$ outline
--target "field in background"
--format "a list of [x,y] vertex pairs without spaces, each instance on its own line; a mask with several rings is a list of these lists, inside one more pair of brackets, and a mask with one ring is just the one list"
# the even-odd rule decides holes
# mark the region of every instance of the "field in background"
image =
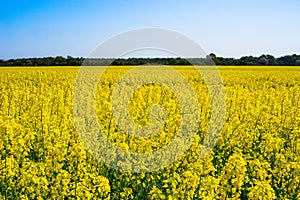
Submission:
[[[146,199],[223,199],[227,198],[238,199],[300,199],[300,67],[218,67],[222,76],[226,93],[227,112],[224,127],[216,145],[211,153],[201,160],[199,154],[208,127],[210,116],[210,97],[206,86],[198,72],[189,67],[175,67],[189,82],[197,96],[200,110],[199,117],[200,127],[194,142],[181,158],[171,165],[156,172],[136,174],[120,172],[104,165],[87,152],[79,137],[74,125],[72,105],[72,95],[78,67],[13,67],[9,68],[3,67],[0,72],[0,196],[10,199],[52,199],[77,198]],[[167,89],[156,85],[147,85],[140,88],[132,98],[130,109],[133,119],[137,124],[144,125],[149,123],[149,108],[156,103],[162,104],[170,115],[163,130],[149,140],[136,140],[118,128],[111,113],[111,93],[114,85],[131,67],[113,67],[100,78],[96,97],[97,101],[95,105],[99,124],[106,134],[117,145],[132,152],[150,152],[167,144],[175,136],[180,117],[179,112],[180,107],[173,93]]]

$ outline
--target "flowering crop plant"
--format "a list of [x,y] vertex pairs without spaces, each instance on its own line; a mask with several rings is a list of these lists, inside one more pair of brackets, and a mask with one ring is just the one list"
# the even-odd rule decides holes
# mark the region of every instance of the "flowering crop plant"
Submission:
[[[149,171],[150,165],[139,165],[143,170],[137,173],[134,154],[126,158],[129,162],[124,162],[122,152],[109,151],[104,152],[110,159],[109,166],[96,156],[102,145],[98,143],[98,135],[88,131],[83,139],[74,123],[74,108],[72,102],[78,67],[2,67],[0,71],[0,199],[251,199],[300,199],[300,67],[218,67],[223,81],[226,94],[226,115],[222,130],[213,148],[204,156],[200,156],[212,116],[211,95],[203,78],[193,67],[187,66],[172,67],[186,79],[196,95],[198,111],[196,135],[187,150],[172,163],[156,170]],[[163,109],[156,109],[165,122],[156,126],[160,127],[154,135],[138,137],[123,130],[119,125],[123,119],[118,119],[113,110],[113,99],[114,89],[121,77],[133,67],[109,67],[100,78],[95,92],[95,113],[97,117],[97,124],[109,140],[116,146],[128,152],[141,153],[149,153],[149,160],[156,160],[150,152],[155,152],[171,142],[179,131],[185,132],[185,127],[180,127],[182,119],[180,115],[185,108],[180,104],[180,100],[170,88],[159,84],[146,84],[137,88],[129,98],[128,109],[132,121],[141,127],[151,124],[153,120],[153,106],[160,105]],[[111,165],[135,171],[114,169]],[[89,121],[84,119],[80,122],[88,126]],[[189,97],[185,90],[181,90],[183,96]],[[176,143],[178,148],[184,144]],[[76,112],[83,112],[80,107]]]

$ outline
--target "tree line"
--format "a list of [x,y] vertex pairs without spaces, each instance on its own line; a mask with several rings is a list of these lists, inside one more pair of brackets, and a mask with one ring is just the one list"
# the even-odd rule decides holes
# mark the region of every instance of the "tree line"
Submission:
[[136,65],[197,65],[211,65],[213,60],[215,65],[234,66],[300,66],[300,55],[292,54],[294,55],[288,55],[276,58],[271,55],[262,55],[258,57],[252,56],[246,56],[239,58],[229,58],[219,57],[212,53],[205,58],[187,58],[189,59],[181,58],[124,58],[111,59],[107,58],[87,58],[79,57],[75,58],[70,56],[65,57],[61,56],[52,57],[36,58],[26,58],[3,60],[0,59],[0,66],[79,66],[83,65],[98,66],[117,65],[115,66]]

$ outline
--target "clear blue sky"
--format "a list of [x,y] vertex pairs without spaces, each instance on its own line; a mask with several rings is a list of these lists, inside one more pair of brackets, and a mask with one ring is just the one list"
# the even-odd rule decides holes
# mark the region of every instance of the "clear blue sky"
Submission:
[[188,36],[200,45],[207,52],[213,52],[220,56],[237,57],[248,55],[272,54],[276,56],[296,53],[300,54],[300,0],[294,0],[173,0],[109,0],[105,1],[97,0],[19,0],[2,0],[0,8],[0,59],[27,57],[40,57],[61,55],[86,56],[100,43],[119,33],[139,28],[150,27],[156,27],[170,29]]

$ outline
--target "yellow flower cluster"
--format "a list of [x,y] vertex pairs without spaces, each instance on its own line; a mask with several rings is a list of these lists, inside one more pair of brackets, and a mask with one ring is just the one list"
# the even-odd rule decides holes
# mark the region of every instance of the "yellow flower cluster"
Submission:
[[[107,166],[93,156],[95,152],[88,151],[74,124],[72,99],[76,78],[79,68],[74,67],[0,68],[0,198],[13,199],[170,199],[300,199],[300,67],[219,67],[226,92],[226,101],[227,107],[225,123],[217,142],[211,152],[203,158],[199,156],[208,130],[211,116],[211,97],[205,82],[199,73],[191,67],[175,67],[190,84],[198,101],[198,128],[196,136],[189,147],[180,158],[168,166],[152,172],[142,173],[123,172]],[[137,137],[124,131],[113,114],[112,97],[113,90],[118,82],[132,67],[110,67],[99,80],[95,96],[95,108],[99,126],[110,141],[115,145],[129,152],[140,153],[152,153],[162,148],[172,141],[180,128],[182,109],[179,100],[170,88],[154,83],[138,87],[131,98],[128,106],[132,121],[142,127],[152,123],[151,110],[153,106],[159,104],[165,109],[165,123],[161,129],[150,137]],[[115,153],[108,150],[107,154],[112,162],[122,165],[127,164],[129,169],[135,169],[134,156],[126,164],[122,152]],[[100,144],[96,143],[98,135],[91,132],[89,148],[93,147],[96,151]]]
[[75,197],[79,199],[93,197],[106,198],[110,198],[110,187],[108,178],[103,176],[103,170],[95,160],[85,150],[83,145],[80,141],[73,126],[71,104],[73,78],[77,70],[67,70],[54,68],[36,69],[5,69],[0,70],[1,81],[0,82],[0,150],[1,154],[0,167],[0,189],[1,195],[7,199],[62,199]]

